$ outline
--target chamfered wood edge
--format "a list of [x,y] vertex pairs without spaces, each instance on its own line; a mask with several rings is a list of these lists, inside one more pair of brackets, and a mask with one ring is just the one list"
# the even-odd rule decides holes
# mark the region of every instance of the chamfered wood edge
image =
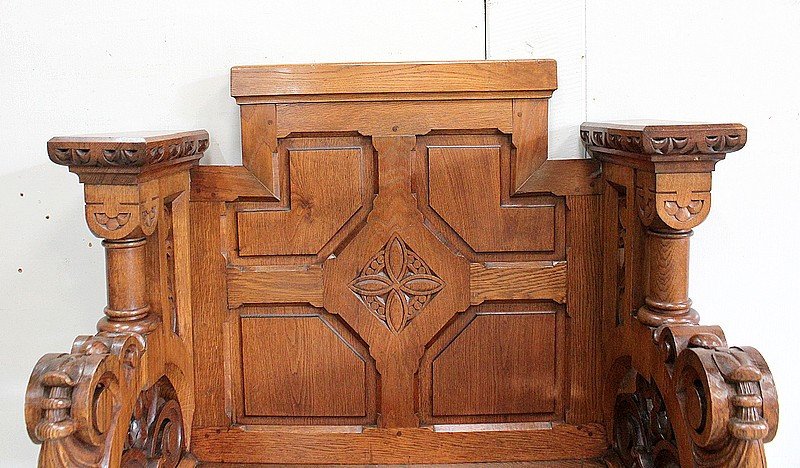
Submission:
[[556,65],[555,60],[518,60],[514,61],[417,62],[397,63],[351,63],[238,66],[231,68],[231,96],[238,98],[257,96],[299,96],[318,95],[430,93],[460,93],[553,91],[557,88]]
[[[230,202],[241,199],[276,200],[274,196],[252,172],[243,166],[200,165],[191,169],[191,201],[207,201]],[[561,160],[546,160],[521,187],[517,195],[528,195],[538,193],[550,193],[560,196],[598,194],[601,188],[598,182],[600,166],[597,161],[590,159],[565,159]]]

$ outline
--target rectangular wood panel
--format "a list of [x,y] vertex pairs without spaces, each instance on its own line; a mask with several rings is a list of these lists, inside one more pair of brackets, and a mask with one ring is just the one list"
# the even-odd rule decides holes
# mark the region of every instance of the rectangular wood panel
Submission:
[[568,422],[580,424],[601,420],[600,405],[603,390],[600,381],[601,348],[600,343],[602,308],[602,223],[597,222],[602,210],[601,195],[567,197],[568,212],[567,219],[568,250],[567,277],[569,285],[567,299],[567,311],[570,323],[569,349],[570,386]]
[[474,319],[433,361],[433,416],[523,414],[547,413],[555,410],[556,319],[554,313],[492,313],[476,315]]
[[330,417],[355,417],[366,416],[366,362],[339,335],[318,316],[284,316],[250,316],[241,318],[241,348],[245,414],[249,416]]

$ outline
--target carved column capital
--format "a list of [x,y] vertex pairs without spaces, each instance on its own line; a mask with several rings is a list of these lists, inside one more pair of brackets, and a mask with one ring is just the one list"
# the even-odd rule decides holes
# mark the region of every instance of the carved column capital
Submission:
[[160,322],[158,315],[151,313],[149,283],[148,277],[153,275],[153,269],[148,266],[148,239],[156,230],[164,202],[161,186],[162,181],[181,172],[185,172],[198,163],[209,143],[208,132],[202,130],[180,133],[163,133],[149,132],[67,137],[55,137],[48,142],[48,154],[55,163],[68,166],[84,184],[86,221],[92,233],[103,239],[106,255],[108,305],[104,311],[106,316],[97,323],[100,332],[130,332],[147,335],[157,328]]
[[136,239],[148,236],[155,231],[161,204],[157,178],[175,172],[188,169],[199,161],[209,144],[209,136],[205,130],[176,133],[145,132],[65,137],[54,137],[47,144],[49,158],[57,164],[67,166],[76,173],[85,185],[86,218],[89,228],[96,236],[108,240]]
[[644,170],[636,170],[636,204],[639,217],[644,226],[665,230],[688,231],[700,224],[707,216],[710,210],[711,202],[711,173],[675,173],[657,174]]

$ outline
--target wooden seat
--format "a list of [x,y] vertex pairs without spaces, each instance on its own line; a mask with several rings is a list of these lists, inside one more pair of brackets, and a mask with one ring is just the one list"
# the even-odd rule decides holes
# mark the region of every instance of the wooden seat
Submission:
[[201,166],[197,164],[210,142],[206,131],[55,137],[47,145],[51,159],[75,172],[85,186],[86,220],[107,250],[108,303],[95,335],[77,338],[70,354],[47,354],[36,365],[28,388],[25,413],[31,440],[42,444],[40,466],[221,466],[227,464],[448,464],[485,462],[549,466],[763,466],[763,444],[775,437],[778,401],[769,368],[755,348],[729,347],[719,326],[702,326],[688,296],[689,237],[710,211],[711,174],[717,162],[746,144],[746,129],[739,124],[583,123],[579,134],[592,158],[548,161],[548,99],[556,88],[556,63],[548,60],[435,63],[290,65],[234,67],[230,86],[241,111],[243,166]]

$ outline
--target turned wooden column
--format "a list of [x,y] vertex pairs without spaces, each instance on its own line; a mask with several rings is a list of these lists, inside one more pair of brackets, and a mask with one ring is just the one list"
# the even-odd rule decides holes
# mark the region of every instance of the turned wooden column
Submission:
[[148,302],[147,282],[146,247],[147,241],[145,237],[121,240],[104,240],[103,245],[106,251],[107,290],[108,304],[104,310],[106,316],[98,322],[98,331],[130,331],[144,334],[157,327],[158,321],[156,316],[149,313],[151,308]]
[[640,271],[643,277],[633,279],[646,283],[645,296],[636,314],[637,319],[645,325],[656,327],[666,324],[697,324],[699,319],[688,293],[689,247],[693,229],[706,218],[710,210],[711,174],[716,163],[728,153],[742,148],[746,141],[746,130],[741,124],[671,124],[658,122],[653,124],[641,123],[614,123],[604,124],[586,123],[581,126],[581,137],[593,156],[603,161],[606,169],[613,168],[621,177],[626,178],[625,189],[635,191],[635,206],[645,233],[645,248]]
[[157,305],[149,303],[151,285],[156,284],[160,274],[148,265],[148,248],[158,249],[157,242],[150,245],[150,236],[154,234],[164,202],[159,184],[165,177],[177,172],[186,171],[198,162],[208,145],[208,135],[204,130],[180,133],[146,133],[54,138],[48,142],[48,153],[54,162],[68,166],[83,181],[86,202],[85,215],[90,230],[102,240],[106,253],[107,294],[108,304],[104,309],[105,315],[97,324],[98,332],[131,332],[145,335],[156,329],[161,321]]

